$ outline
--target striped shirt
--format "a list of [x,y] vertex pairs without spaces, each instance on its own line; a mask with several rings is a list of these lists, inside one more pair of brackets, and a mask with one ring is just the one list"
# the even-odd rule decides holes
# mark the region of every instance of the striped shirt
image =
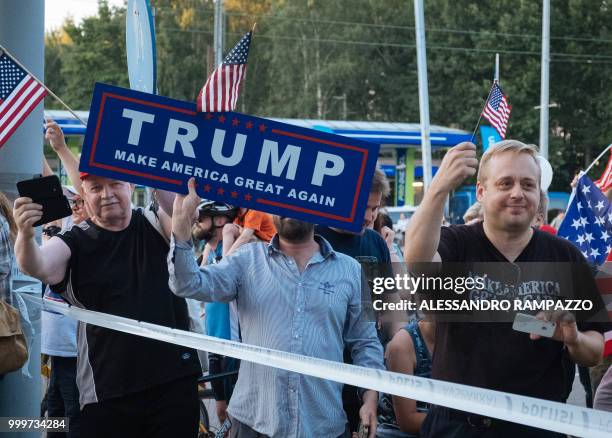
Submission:
[[[361,269],[358,263],[349,257],[334,251],[325,239],[315,236],[321,250],[313,255],[302,273],[293,259],[279,250],[277,234],[269,244],[253,243],[245,245],[238,251],[215,265],[208,265],[200,269],[195,262],[190,244],[172,240],[169,256],[170,288],[176,295],[206,301],[228,302],[236,298],[239,313],[242,336],[245,343],[338,362],[342,362],[344,346],[351,350],[354,364],[375,369],[384,369],[382,348],[377,338],[374,322],[364,316],[367,305],[371,308],[368,295],[362,300]],[[237,384],[229,406],[230,415],[259,432],[271,437],[338,437],[344,432],[346,421],[341,398],[342,384],[248,362],[242,362]]]

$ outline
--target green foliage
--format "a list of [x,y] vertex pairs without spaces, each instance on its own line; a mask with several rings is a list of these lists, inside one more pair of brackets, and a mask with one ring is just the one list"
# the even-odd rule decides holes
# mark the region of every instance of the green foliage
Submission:
[[[419,122],[419,112],[413,3],[402,0],[226,0],[225,53],[257,22],[246,76],[237,110],[268,117],[284,117]],[[492,82],[495,53],[500,52],[500,81],[513,107],[507,136],[531,143],[539,142],[539,117],[540,91],[541,2],[523,0],[475,2],[464,0],[426,0],[425,9],[431,123],[473,130]],[[592,160],[612,139],[612,90],[608,84],[612,69],[612,11],[609,0],[559,0],[552,2],[551,15],[550,110],[550,159],[556,174],[552,190],[566,190],[575,170]],[[82,24],[66,23],[61,33],[46,36],[46,79],[51,88],[75,108],[88,109],[94,81],[128,86],[125,52],[125,8],[111,9],[100,0],[98,16],[86,19]],[[150,0],[155,9],[159,94],[193,102],[214,65],[212,51],[214,6],[211,0]]]

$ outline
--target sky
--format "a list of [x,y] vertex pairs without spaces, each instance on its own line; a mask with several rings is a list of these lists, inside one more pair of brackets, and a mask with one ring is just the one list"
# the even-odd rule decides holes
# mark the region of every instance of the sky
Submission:
[[[98,6],[98,0],[45,0],[45,30],[58,29],[69,15],[78,23],[85,17],[89,16],[96,15]],[[109,6],[119,6],[124,5],[125,0],[108,0]]]

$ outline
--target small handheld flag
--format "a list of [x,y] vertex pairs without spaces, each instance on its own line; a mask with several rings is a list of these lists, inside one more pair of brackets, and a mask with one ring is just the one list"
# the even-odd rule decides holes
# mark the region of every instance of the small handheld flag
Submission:
[[502,139],[504,139],[508,124],[511,108],[501,88],[497,82],[494,82],[486,104],[481,115],[491,123],[491,124],[497,131]]
[[0,147],[2,147],[33,109],[37,106],[47,93],[43,85],[18,64],[13,58],[0,48]]
[[252,31],[248,31],[241,39],[222,62],[209,77],[200,92],[197,99],[197,108],[199,112],[221,112],[232,111],[235,109],[240,89],[241,82],[246,73],[246,66],[252,35]]

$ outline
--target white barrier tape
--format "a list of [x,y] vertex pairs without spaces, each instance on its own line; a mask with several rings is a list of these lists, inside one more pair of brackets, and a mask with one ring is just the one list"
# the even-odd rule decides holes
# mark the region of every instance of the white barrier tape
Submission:
[[268,366],[374,390],[486,416],[576,436],[609,438],[612,433],[612,413],[475,387],[351,365],[235,342],[170,328],[117,316],[83,309],[61,303],[50,302],[24,294],[24,298],[48,309],[59,312],[80,321],[115,330],[210,352]]

